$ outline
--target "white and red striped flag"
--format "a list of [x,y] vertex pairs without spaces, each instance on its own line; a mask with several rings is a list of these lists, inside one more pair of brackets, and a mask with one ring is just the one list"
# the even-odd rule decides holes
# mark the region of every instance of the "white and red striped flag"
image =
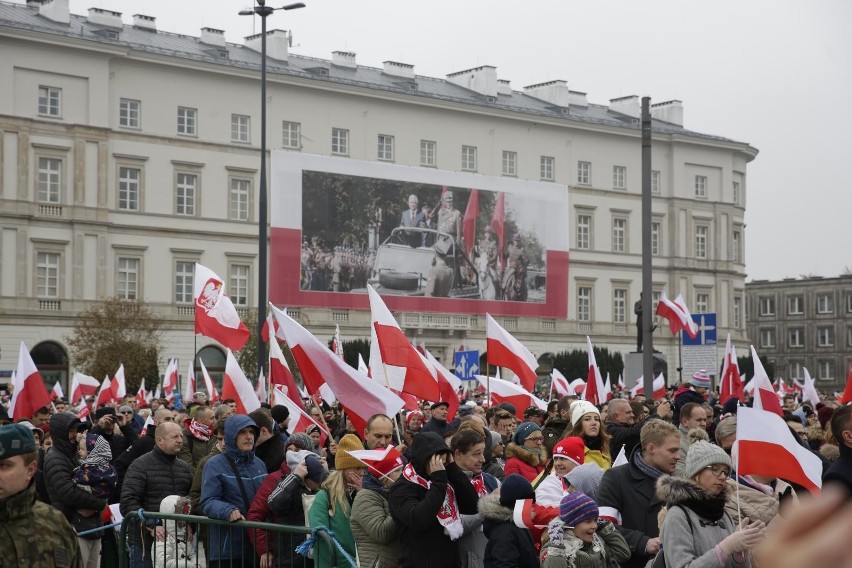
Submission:
[[605,400],[609,401],[613,398],[611,384],[609,371],[608,373],[604,382],[604,390]]
[[695,323],[683,297],[681,292],[674,301],[684,315],[684,330],[691,339],[695,339],[698,335],[699,329],[697,323]]
[[332,350],[340,359],[344,359],[344,355],[342,343],[340,335],[339,325],[335,324],[335,332],[334,336],[332,340]]
[[591,341],[587,335],[588,372],[585,389],[582,394],[581,398],[588,401],[597,406],[606,401],[603,382],[600,371],[597,365]]
[[155,427],[154,422],[153,413],[148,416],[143,424],[140,435],[142,436],[146,436],[149,429]]
[[567,396],[574,393],[570,386],[568,381],[558,369],[553,368],[551,373],[552,383],[552,390],[555,390],[558,396],[561,397]]
[[486,389],[490,388],[491,399],[490,404],[493,406],[507,402],[513,405],[516,409],[516,415],[519,420],[523,420],[523,411],[532,406],[535,406],[546,412],[547,408],[547,403],[532,394],[520,385],[517,385],[505,380],[491,378],[489,383],[489,377],[480,375],[476,375],[477,381]]
[[179,362],[178,359],[170,359],[167,365],[162,382],[162,394],[166,400],[170,403],[174,400],[174,391],[179,388],[178,366]]
[[[666,383],[665,378],[661,372],[654,380],[652,384],[653,390],[652,400],[658,400],[665,397],[666,389]],[[629,390],[632,398],[639,394],[644,394],[644,378],[640,377],[637,381],[633,389]]]
[[686,331],[689,336],[694,339],[697,335],[698,330],[696,325],[690,315],[681,294],[673,301],[669,299],[663,290],[657,306],[656,315],[660,316],[668,321],[670,330],[672,335],[676,335],[682,330]]
[[111,382],[108,376],[105,376],[94,402],[94,408],[95,410],[103,406],[107,406],[112,405],[114,401],[111,386]]
[[120,363],[119,367],[112,379],[111,384],[112,394],[114,401],[120,401],[126,394],[126,388],[125,371],[122,363]]
[[362,353],[358,353],[358,370],[367,376],[371,376],[370,370],[363,358],[361,354]]
[[753,407],[762,410],[772,412],[783,418],[783,411],[778,397],[772,386],[771,382],[756,352],[755,348],[751,345],[751,351],[754,369],[754,376],[752,380],[754,390],[753,395]]
[[221,395],[224,400],[233,399],[236,403],[237,408],[236,414],[248,414],[256,409],[260,408],[260,403],[251,384],[240,367],[236,359],[230,349],[227,352],[225,371],[223,382],[223,389]]
[[274,319],[270,311],[267,315],[267,317],[261,330],[261,337],[264,343],[269,343],[269,331],[270,325],[274,330],[274,337],[284,341],[283,333],[281,334],[279,325]]
[[318,426],[322,431],[329,435],[325,426],[322,424],[313,420],[308,413],[306,413],[302,406],[296,404],[294,398],[299,398],[298,393],[291,397],[285,385],[276,384],[272,386],[272,404],[285,406],[288,410],[290,420],[288,430],[293,433],[305,432],[308,427],[312,425]]
[[196,262],[194,280],[195,324],[195,332],[216,340],[229,349],[238,350],[244,346],[250,335],[249,330],[241,320],[237,311],[229,297],[225,293],[224,282],[216,273]]
[[220,396],[218,391],[202,360],[199,359],[202,375],[208,395],[208,402],[212,405],[220,400]]
[[821,402],[818,392],[815,387],[814,382],[807,369],[808,368],[803,368],[804,374],[804,385],[802,391],[802,402],[810,401],[815,406]]
[[264,374],[262,368],[259,374],[255,388],[255,393],[260,403],[268,403],[269,399],[269,395],[267,387],[267,380]]
[[[461,385],[461,380],[442,365],[429,351],[424,348],[425,356],[428,361],[436,370],[438,374],[438,381],[440,396],[440,401],[449,403],[448,409],[447,420],[448,422],[453,420],[459,407],[459,403],[458,390]],[[411,410],[417,410],[416,407]]]
[[70,396],[69,403],[73,405],[77,404],[82,397],[95,395],[102,383],[93,377],[85,375],[76,371],[73,376],[70,388]]
[[193,400],[194,394],[196,391],[196,379],[194,366],[192,361],[190,360],[188,364],[186,377],[184,383],[183,401],[184,407]]
[[581,378],[577,378],[569,383],[569,387],[572,395],[580,396],[586,388],[586,381]]
[[730,333],[727,334],[725,353],[722,372],[720,381],[721,385],[720,392],[720,403],[724,405],[726,401],[732,398],[736,398],[742,402],[744,393],[744,386],[740,377],[735,347],[732,345]]
[[486,314],[486,329],[487,357],[489,365],[509,368],[519,377],[521,384],[526,390],[531,392],[535,387],[538,378],[536,372],[538,363],[534,355],[522,344],[498,324],[490,314]]
[[85,421],[90,416],[91,412],[90,405],[86,403],[86,398],[82,397],[79,404],[75,408],[77,416],[81,421]]
[[138,409],[139,408],[146,408],[149,404],[149,394],[146,389],[145,378],[143,377],[139,388],[135,397],[136,399]]
[[64,394],[60,383],[57,379],[50,393],[51,401],[59,400],[64,398]]
[[286,387],[286,391],[291,400],[298,406],[304,410],[304,404],[301,398],[293,376],[282,350],[278,343],[276,338],[269,343],[269,381],[272,389],[276,385],[280,385]]

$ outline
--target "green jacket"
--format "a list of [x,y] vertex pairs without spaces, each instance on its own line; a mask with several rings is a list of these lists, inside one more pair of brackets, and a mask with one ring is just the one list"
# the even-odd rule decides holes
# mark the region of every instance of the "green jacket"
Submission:
[[183,439],[183,445],[178,457],[189,464],[194,473],[200,461],[209,454],[215,445],[217,440],[215,435],[211,435],[208,441],[204,441],[194,437],[186,427],[182,427]]
[[[330,517],[329,502],[329,494],[324,490],[319,490],[308,513],[308,520],[311,528],[322,526],[326,527],[334,533],[334,537],[343,547],[350,556],[354,559],[356,555],[355,550],[355,543],[351,528],[349,515],[342,511],[340,507],[336,507],[334,515]],[[314,568],[351,568],[352,566],[336,548],[333,561],[329,556],[328,547],[323,539],[318,538],[313,550]]]
[[387,499],[385,495],[374,490],[368,489],[362,489],[357,493],[352,507],[351,518],[351,527],[357,547],[359,563],[365,567],[396,567],[399,562],[399,533],[396,524],[390,514]]
[[35,486],[32,482],[27,489],[0,502],[0,566],[36,568],[84,568],[77,538],[74,531],[62,513],[36,499]]
[[596,534],[594,543],[585,543],[574,535],[572,529],[567,527],[557,517],[548,525],[548,533],[550,540],[542,548],[541,554],[542,568],[605,568],[613,564],[620,565],[630,558],[631,553],[624,538],[609,520],[601,524]]

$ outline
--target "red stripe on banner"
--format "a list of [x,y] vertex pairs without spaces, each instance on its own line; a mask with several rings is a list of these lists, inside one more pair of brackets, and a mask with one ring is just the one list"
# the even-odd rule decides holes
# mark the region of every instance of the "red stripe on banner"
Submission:
[[808,476],[795,456],[782,446],[769,442],[738,439],[738,473],[745,475],[752,474],[776,476],[784,480],[800,484],[814,494],[819,494],[821,490]]

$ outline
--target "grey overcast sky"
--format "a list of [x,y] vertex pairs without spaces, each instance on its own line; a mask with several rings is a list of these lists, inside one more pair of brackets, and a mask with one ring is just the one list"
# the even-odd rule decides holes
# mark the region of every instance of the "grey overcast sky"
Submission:
[[[483,64],[496,66],[499,79],[509,79],[515,91],[531,84],[558,79],[566,80],[571,89],[586,92],[591,103],[607,104],[610,98],[627,95],[651,96],[653,102],[682,99],[686,128],[750,143],[761,151],[747,171],[746,266],[749,279],[775,279],[803,274],[836,276],[852,265],[849,251],[852,199],[849,167],[852,162],[852,5],[848,0],[695,0],[530,0],[524,3],[501,0],[433,0],[425,3],[402,0],[305,0],[307,8],[270,15],[268,27],[293,31],[294,53],[328,59],[333,50],[355,51],[359,64],[378,67],[387,59],[413,64],[417,74],[437,77]],[[238,43],[259,29],[259,19],[236,14],[252,4],[244,0],[70,0],[72,14],[86,14],[87,8],[98,7],[122,12],[126,24],[136,12],[156,17],[159,30],[198,36],[204,26],[225,30],[227,41]]]

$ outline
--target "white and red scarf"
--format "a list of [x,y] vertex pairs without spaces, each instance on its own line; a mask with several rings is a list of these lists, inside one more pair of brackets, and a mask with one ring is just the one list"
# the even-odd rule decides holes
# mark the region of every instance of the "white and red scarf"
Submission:
[[208,442],[213,432],[212,428],[193,419],[192,419],[185,424],[187,428],[193,437],[202,441]]
[[[458,505],[452,485],[448,483],[446,492],[442,506],[437,515],[437,519],[443,528],[445,533],[454,541],[461,537],[463,533],[463,527],[459,511]],[[408,463],[403,470],[403,477],[410,482],[414,483],[428,490],[431,485],[430,481],[417,474],[412,465]]]
[[470,478],[471,483],[477,493],[478,497],[483,497],[488,494],[487,489],[485,485],[484,477],[481,473]]

